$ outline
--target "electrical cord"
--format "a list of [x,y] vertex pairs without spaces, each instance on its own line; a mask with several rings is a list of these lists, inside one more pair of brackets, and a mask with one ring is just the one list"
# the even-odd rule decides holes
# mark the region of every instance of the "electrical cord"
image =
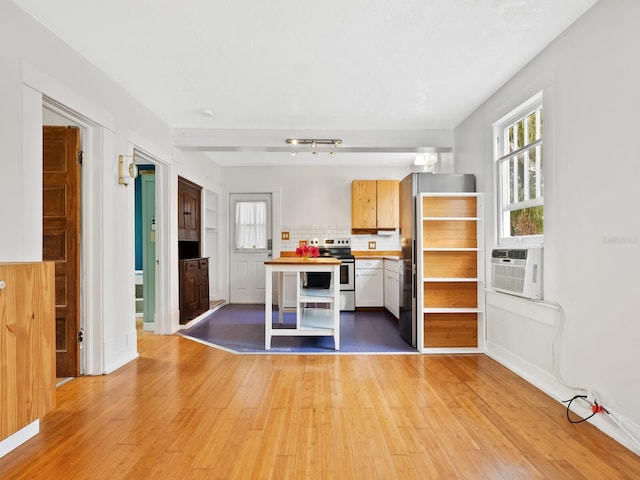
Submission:
[[577,399],[587,399],[587,395],[576,395],[568,400],[563,401],[563,403],[567,403],[566,414],[567,419],[570,423],[575,424],[581,423],[587,421],[594,416],[599,413],[609,413],[605,408],[601,406],[596,402],[593,403],[592,408],[592,414],[584,418],[577,420],[572,419],[570,415],[570,407],[573,401]]
[[551,360],[553,373],[556,378],[562,385],[570,390],[583,392],[587,394],[582,396],[579,395],[570,400],[582,398],[591,405],[593,405],[588,399],[590,395],[596,405],[598,402],[598,397],[595,391],[588,388],[577,387],[569,384],[565,381],[559,369],[559,357],[560,353],[559,340],[564,330],[565,316],[564,310],[559,303],[556,302],[549,305],[553,305],[559,313],[558,322],[555,335],[552,344],[552,356]]

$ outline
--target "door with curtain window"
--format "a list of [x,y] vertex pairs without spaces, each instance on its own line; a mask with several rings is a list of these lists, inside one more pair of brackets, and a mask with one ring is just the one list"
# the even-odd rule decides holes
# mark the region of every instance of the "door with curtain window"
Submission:
[[267,193],[256,194],[230,194],[230,296],[229,303],[265,303],[265,269],[264,262],[271,259],[272,249],[272,227],[271,194]]

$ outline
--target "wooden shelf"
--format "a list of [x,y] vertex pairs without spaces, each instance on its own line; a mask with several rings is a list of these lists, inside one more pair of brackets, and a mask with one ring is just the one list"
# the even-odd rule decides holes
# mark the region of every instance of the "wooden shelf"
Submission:
[[429,251],[423,252],[423,276],[427,278],[432,277],[451,277],[476,278],[478,269],[478,256],[476,251],[452,251],[441,250],[437,251]]
[[333,317],[333,309],[303,308],[301,316],[299,330],[318,330],[323,332],[323,334],[332,333],[334,328]]
[[424,315],[425,348],[462,347],[476,347],[478,344],[477,312],[436,312]]
[[477,295],[477,291],[478,287],[477,282],[427,282],[423,284],[423,308],[477,308],[478,304]]
[[301,288],[299,300],[300,302],[321,303],[333,303],[334,299],[332,295],[332,291],[328,289],[317,289]]
[[422,201],[423,217],[466,218],[471,217],[477,219],[477,202],[475,196],[467,196],[463,194],[455,195],[430,194],[427,196],[423,196]]

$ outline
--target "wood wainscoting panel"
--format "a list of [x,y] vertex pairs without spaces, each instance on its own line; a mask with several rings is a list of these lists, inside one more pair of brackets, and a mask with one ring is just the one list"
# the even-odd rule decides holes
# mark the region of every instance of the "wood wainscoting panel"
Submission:
[[0,378],[0,440],[4,439],[43,416],[55,406],[55,345],[54,318],[55,314],[54,269],[54,262],[41,262],[43,263],[0,264],[0,281],[4,281],[4,287],[0,292],[0,362],[2,366],[2,374]]

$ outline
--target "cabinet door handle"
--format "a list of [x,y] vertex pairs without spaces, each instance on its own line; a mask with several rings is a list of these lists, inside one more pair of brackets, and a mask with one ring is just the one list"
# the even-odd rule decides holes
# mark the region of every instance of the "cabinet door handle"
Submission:
[[0,290],[6,289],[5,288],[6,286],[6,282],[4,280],[0,280]]

